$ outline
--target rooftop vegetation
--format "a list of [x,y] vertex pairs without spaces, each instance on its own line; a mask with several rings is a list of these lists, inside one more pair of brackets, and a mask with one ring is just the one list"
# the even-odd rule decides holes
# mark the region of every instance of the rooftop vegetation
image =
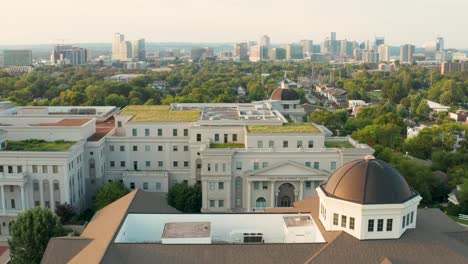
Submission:
[[350,142],[346,141],[325,141],[325,147],[330,148],[354,148],[354,147]]
[[321,131],[311,123],[288,123],[281,126],[267,125],[269,126],[248,126],[247,128],[250,133],[320,133]]
[[134,122],[194,122],[198,120],[200,116],[201,112],[199,111],[170,111],[170,106],[164,105],[132,105],[124,109],[120,114],[123,115],[130,115],[134,116],[131,121]]
[[32,140],[16,141],[7,141],[7,145],[6,150],[9,151],[66,151],[77,142],[58,140],[60,141],[54,141],[50,142],[42,140],[30,139]]
[[210,146],[210,148],[220,149],[225,148],[245,148],[245,145],[241,143],[211,143]]

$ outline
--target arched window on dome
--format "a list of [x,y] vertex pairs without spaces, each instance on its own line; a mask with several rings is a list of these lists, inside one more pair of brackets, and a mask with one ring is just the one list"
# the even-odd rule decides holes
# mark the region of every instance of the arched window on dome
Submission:
[[266,202],[265,198],[261,197],[259,197],[258,199],[257,197],[256,203],[256,207],[259,208],[265,208],[266,206]]

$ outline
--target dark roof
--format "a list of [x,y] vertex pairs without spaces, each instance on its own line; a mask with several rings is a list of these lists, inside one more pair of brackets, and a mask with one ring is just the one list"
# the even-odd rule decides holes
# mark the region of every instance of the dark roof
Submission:
[[91,239],[84,239],[80,237],[54,237],[56,238],[51,238],[48,244],[45,252],[42,259],[41,263],[58,264],[66,263],[70,260],[92,241]]
[[274,90],[271,95],[271,100],[290,101],[295,100],[299,100],[300,98],[298,94],[294,89],[290,88],[278,88]]
[[305,263],[309,258],[323,247],[324,243],[310,244],[268,244],[246,245],[174,245],[152,244],[126,244],[114,243],[108,250],[102,262],[103,263],[159,263],[176,264],[195,263],[216,264],[220,263],[241,264],[282,263]]
[[328,196],[344,200],[362,204],[392,204],[401,203],[407,201],[418,194],[411,189],[404,178],[399,171],[387,163],[383,161],[372,158],[354,160],[346,164],[341,167],[332,175],[324,186],[321,186],[322,189]]
[[151,192],[147,192],[140,190],[138,190],[128,210],[128,213],[151,213],[155,214],[160,213],[181,213],[180,211],[168,205],[166,199],[166,194],[164,193]]

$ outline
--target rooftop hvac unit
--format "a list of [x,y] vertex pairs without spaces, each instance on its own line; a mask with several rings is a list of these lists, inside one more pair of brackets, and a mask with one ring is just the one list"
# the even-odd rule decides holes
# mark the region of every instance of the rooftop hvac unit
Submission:
[[261,233],[243,233],[243,242],[246,243],[264,243],[263,236],[263,234]]

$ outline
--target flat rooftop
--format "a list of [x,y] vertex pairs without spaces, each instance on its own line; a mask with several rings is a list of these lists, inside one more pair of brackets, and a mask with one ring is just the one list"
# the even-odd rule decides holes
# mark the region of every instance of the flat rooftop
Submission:
[[197,110],[172,111],[170,106],[164,105],[156,105],[152,106],[142,105],[132,105],[128,106],[120,112],[120,115],[129,115],[134,117],[129,121],[134,122],[194,122],[198,121],[200,117],[201,111]]
[[210,222],[172,222],[170,223],[166,223],[163,231],[162,238],[199,238],[210,237],[211,233],[211,226]]
[[203,228],[205,224],[210,224],[211,244],[240,244],[244,243],[244,237],[252,235],[261,235],[264,244],[279,243],[321,243],[325,242],[323,237],[310,214],[290,213],[261,213],[239,214],[135,214],[129,213],[125,219],[115,239],[114,243],[162,243],[161,239],[164,235],[164,232],[170,232],[166,235],[177,236],[187,231],[187,238],[196,236],[203,236],[207,234],[208,230],[194,230],[194,227]]
[[287,124],[279,125],[267,125],[269,126],[255,125],[247,126],[247,129],[249,133],[321,133],[322,131],[316,127],[316,126],[311,123],[285,123]]

